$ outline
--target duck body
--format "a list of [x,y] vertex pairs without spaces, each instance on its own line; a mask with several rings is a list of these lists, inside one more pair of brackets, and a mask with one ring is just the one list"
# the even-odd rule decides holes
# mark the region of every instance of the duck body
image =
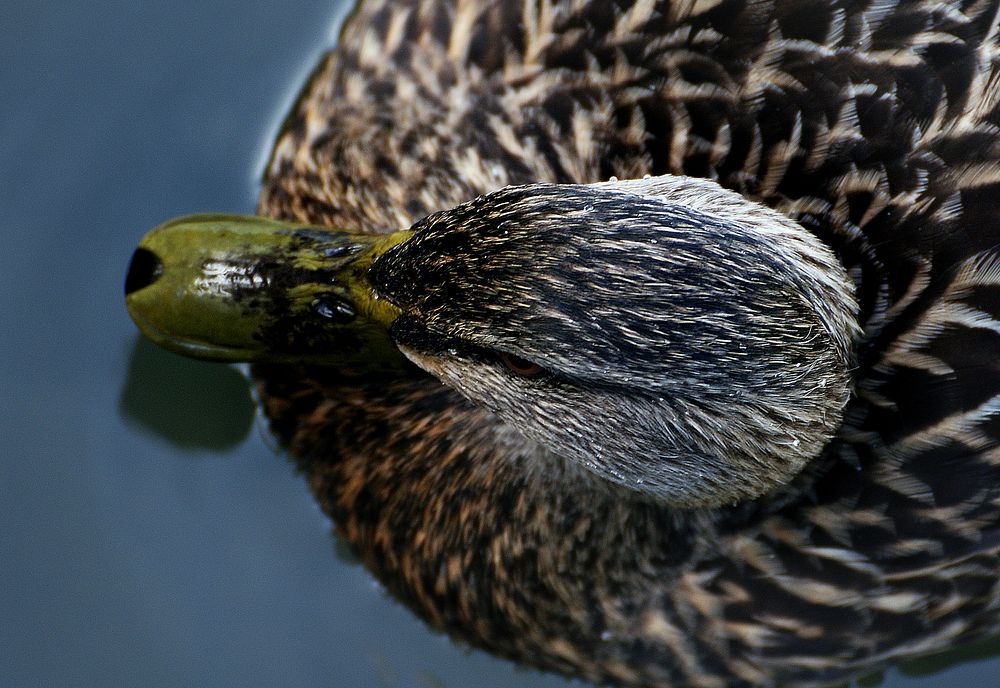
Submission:
[[[355,374],[332,367],[259,364],[254,368],[264,409],[340,534],[385,586],[436,628],[503,656],[597,682],[634,686],[822,685],[1000,629],[1000,3],[877,1],[521,2],[368,0],[355,9],[336,48],[323,58],[284,124],[267,170],[258,212],[272,218],[373,234],[403,230],[429,215],[414,237],[431,237],[471,200],[510,185],[581,184],[668,174],[709,179],[786,217],[829,251],[845,278],[844,386],[818,448],[775,486],[744,490],[711,504],[683,502],[609,478],[545,444],[461,380],[417,355],[398,320],[395,341],[417,366],[383,375]],[[469,227],[462,223],[424,253],[407,243],[377,260],[371,274],[378,290],[406,311],[407,290],[430,279],[419,271],[429,255],[466,256],[451,240]],[[634,434],[647,414],[599,399],[578,405],[596,435]],[[709,380],[718,362],[709,356],[676,380]],[[456,302],[476,295],[476,283],[454,288],[455,267],[441,270]],[[574,339],[583,360],[599,337],[585,332]],[[429,322],[427,299],[413,312]]]

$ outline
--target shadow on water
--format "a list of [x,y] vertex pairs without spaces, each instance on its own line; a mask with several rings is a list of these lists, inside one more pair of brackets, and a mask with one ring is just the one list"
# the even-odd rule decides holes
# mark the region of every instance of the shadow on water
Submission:
[[969,662],[986,660],[1000,656],[1000,636],[986,639],[966,644],[941,652],[927,655],[900,663],[897,668],[900,673],[909,676],[930,676],[959,665]]
[[133,344],[126,378],[119,400],[119,413],[125,421],[138,426],[186,452],[213,452],[232,448],[245,440],[254,424],[255,404],[251,395],[249,381],[237,370],[230,366],[192,360],[164,351],[137,334]]
[[[1000,635],[962,645],[938,652],[899,662],[892,666],[898,674],[916,678],[932,676],[967,663],[989,660],[1000,656]],[[858,676],[853,684],[843,684],[837,688],[848,688],[855,685],[859,688],[878,688],[885,685],[887,668]]]

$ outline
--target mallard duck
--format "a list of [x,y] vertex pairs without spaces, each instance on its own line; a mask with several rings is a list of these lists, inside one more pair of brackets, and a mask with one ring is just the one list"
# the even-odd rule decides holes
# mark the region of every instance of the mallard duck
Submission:
[[997,1],[602,1],[370,0],[358,7],[287,117],[267,168],[257,218],[193,217],[169,223],[144,238],[129,270],[127,305],[143,332],[171,349],[208,358],[253,361],[262,406],[339,533],[380,581],[432,626],[505,657],[593,681],[632,686],[819,685],[1000,630],[1000,27]]

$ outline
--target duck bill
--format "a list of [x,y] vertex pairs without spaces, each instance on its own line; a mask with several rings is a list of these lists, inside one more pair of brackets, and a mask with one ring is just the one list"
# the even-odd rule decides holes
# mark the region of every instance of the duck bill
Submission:
[[387,333],[399,310],[375,296],[367,279],[368,268],[376,257],[409,236],[409,232],[378,236],[355,234],[249,216],[201,215],[178,218],[151,230],[141,241],[132,258],[125,284],[127,309],[141,332],[157,344],[179,354],[206,360],[328,365],[358,373],[406,367],[406,361]]

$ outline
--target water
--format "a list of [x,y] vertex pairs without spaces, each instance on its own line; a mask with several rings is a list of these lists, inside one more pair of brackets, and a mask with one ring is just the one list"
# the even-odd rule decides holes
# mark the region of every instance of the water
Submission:
[[[340,553],[329,535],[329,523],[256,420],[244,380],[230,368],[190,362],[140,342],[123,306],[122,277],[133,246],[146,229],[172,216],[197,211],[250,212],[265,144],[305,74],[331,36],[343,10],[324,0],[273,3],[220,0],[128,2],[122,0],[46,3],[6,0],[0,30],[0,208],[3,214],[0,265],[0,686],[349,686],[548,687],[576,685],[457,647],[419,622],[377,588],[365,571]],[[977,659],[996,648],[988,644],[963,649],[943,661],[968,660],[936,675],[909,679],[893,669],[882,685],[898,687],[994,686],[1000,659]]]

